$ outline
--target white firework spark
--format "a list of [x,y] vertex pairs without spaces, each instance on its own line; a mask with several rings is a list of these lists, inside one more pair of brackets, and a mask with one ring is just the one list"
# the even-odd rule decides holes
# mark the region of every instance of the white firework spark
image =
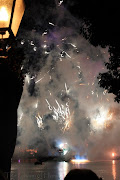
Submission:
[[37,101],[34,105],[34,108],[37,109],[38,107],[38,99]]
[[91,127],[91,128],[96,131],[102,130],[106,128],[112,120],[113,114],[114,113],[110,113],[109,110],[110,109],[106,109],[102,107],[101,107],[97,113],[95,113],[95,114],[91,120],[91,124],[92,122]]
[[30,75],[28,74],[26,74],[25,79],[25,83],[26,81],[29,85],[30,81]]
[[53,115],[52,116],[54,120],[60,124],[64,125],[63,126],[62,129],[64,131],[70,128],[71,116],[69,106],[67,102],[66,105],[61,104],[61,105],[59,104],[57,100],[55,100],[55,101],[57,105],[57,109],[55,106],[52,107],[47,99],[46,100],[46,101],[48,105],[49,110],[52,111]]
[[55,26],[56,26],[56,25],[50,22],[49,23],[50,25]]
[[37,120],[38,129],[39,127],[42,131],[44,128],[43,123],[43,119],[42,118],[39,114],[39,112],[37,116],[35,116]]
[[69,92],[69,87],[68,89],[66,82],[65,84],[65,88],[67,95]]

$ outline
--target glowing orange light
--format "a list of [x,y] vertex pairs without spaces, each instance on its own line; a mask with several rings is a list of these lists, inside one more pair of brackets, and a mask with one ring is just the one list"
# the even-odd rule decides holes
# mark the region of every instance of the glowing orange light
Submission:
[[114,165],[115,164],[115,160],[112,160],[112,164]]
[[113,180],[116,180],[116,167],[114,159],[112,162],[112,170]]
[[112,157],[116,156],[115,155],[115,153],[112,153]]
[[79,163],[77,164],[81,163],[85,163],[90,162],[89,160],[85,159],[72,159],[71,162],[74,163]]
[[5,7],[1,7],[0,12],[0,21],[8,21],[9,15],[8,17],[8,13]]
[[83,86],[87,84],[82,84],[82,83],[78,85]]
[[30,154],[37,153],[37,150],[35,149],[27,149],[26,152],[30,152]]

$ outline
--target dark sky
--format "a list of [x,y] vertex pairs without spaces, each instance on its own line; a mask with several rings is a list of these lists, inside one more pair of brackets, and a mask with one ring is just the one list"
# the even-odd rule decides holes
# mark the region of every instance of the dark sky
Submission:
[[111,1],[108,2],[110,3],[103,1],[91,1],[87,2],[85,1],[83,2],[75,0],[73,4],[74,5],[69,5],[69,3],[73,1],[70,0],[65,1],[65,4],[68,4],[68,5],[66,5],[73,15],[74,15],[79,18],[84,17],[88,18],[91,22],[92,24],[92,28],[91,30],[93,34],[93,37],[92,42],[94,43],[98,42],[99,43],[105,42],[107,45],[107,43],[111,43],[114,44],[119,43],[120,34],[119,17],[119,6],[118,4]]
[[[111,1],[108,3],[104,1],[88,1],[68,0],[64,0],[63,3],[63,4],[67,10],[68,9],[72,14],[72,15],[79,19],[83,18],[90,21],[91,25],[91,29],[92,33],[91,42],[96,45],[97,44],[119,44],[120,33],[119,18],[119,7],[118,3],[115,3]],[[57,1],[51,0],[50,1],[48,0],[45,1],[41,0],[42,1],[36,0],[26,0],[26,9],[30,8],[30,12],[33,12],[35,7],[38,7],[37,10],[39,9],[40,10],[39,13],[43,12],[48,13],[46,12],[50,10],[50,7],[52,12],[52,7],[54,10],[55,4],[56,3],[61,1],[59,0],[55,0]],[[34,18],[38,12],[37,11],[33,13],[32,14],[33,19]]]

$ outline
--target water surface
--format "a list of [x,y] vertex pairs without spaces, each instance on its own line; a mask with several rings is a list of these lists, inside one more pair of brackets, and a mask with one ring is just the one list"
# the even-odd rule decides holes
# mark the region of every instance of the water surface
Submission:
[[43,165],[34,165],[34,163],[32,162],[27,162],[29,161],[19,163],[17,162],[13,162],[12,165],[11,176],[11,180],[63,180],[65,176],[71,169],[78,168],[87,168],[93,170],[98,176],[103,178],[103,180],[120,180],[120,161],[116,160],[117,161],[113,160],[114,161],[95,161],[82,164],[75,164],[64,162],[44,162]]

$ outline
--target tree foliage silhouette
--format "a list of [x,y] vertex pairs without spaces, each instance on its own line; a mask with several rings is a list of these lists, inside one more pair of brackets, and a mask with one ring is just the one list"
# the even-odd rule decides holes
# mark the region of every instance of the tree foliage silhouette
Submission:
[[99,81],[100,88],[101,87],[102,87],[108,91],[108,93],[113,93],[115,96],[114,100],[119,103],[120,101],[120,57],[119,46],[114,46],[116,47],[110,47],[109,49],[110,55],[109,62],[105,63],[105,65],[108,70],[108,71],[104,73],[100,73],[98,77]]

